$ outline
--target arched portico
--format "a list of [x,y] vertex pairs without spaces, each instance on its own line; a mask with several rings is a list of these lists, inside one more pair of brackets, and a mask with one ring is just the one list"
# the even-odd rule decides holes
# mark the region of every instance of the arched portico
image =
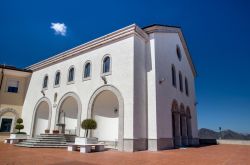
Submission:
[[109,85],[104,85],[96,90],[92,96],[91,95],[90,101],[88,107],[88,118],[95,118],[96,121],[97,119],[97,124],[99,128],[98,127],[96,131],[93,131],[93,134],[99,136],[97,137],[101,140],[105,140],[112,141],[118,139],[118,150],[122,151],[123,149],[124,126],[124,103],[123,98],[119,90],[113,86]]
[[173,138],[173,142],[174,148],[177,148],[181,146],[181,133],[180,118],[180,113],[177,101],[175,99],[172,103],[172,126]]
[[40,99],[35,106],[33,114],[32,123],[31,133],[30,134],[32,137],[38,135],[42,133],[44,133],[45,129],[49,129],[50,128],[52,108],[51,103],[49,99],[45,97],[44,97]]
[[80,134],[81,116],[82,107],[80,99],[77,94],[73,92],[68,92],[70,93],[66,93],[60,100],[58,104],[57,111],[56,109],[55,127],[57,127],[57,124],[65,124],[65,133],[68,134],[76,134],[78,137]]
[[187,130],[188,144],[191,145],[192,143],[192,137],[193,139],[192,134],[192,127],[191,118],[192,120],[191,113],[189,107],[187,107],[186,111],[187,121],[186,119],[187,126]]
[[186,146],[188,145],[187,132],[187,128],[186,113],[185,108],[183,104],[181,104],[180,109],[180,118],[181,134],[182,146]]

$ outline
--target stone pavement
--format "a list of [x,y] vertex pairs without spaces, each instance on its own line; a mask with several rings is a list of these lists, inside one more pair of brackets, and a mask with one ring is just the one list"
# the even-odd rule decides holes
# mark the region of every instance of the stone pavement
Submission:
[[209,146],[197,148],[178,149],[172,150],[168,150],[156,152],[144,151],[131,153],[114,151],[109,151],[81,154],[78,152],[69,152],[65,149],[31,148],[25,148],[13,146],[14,145],[0,143],[0,165],[26,165],[30,164],[35,165],[42,165],[46,164],[55,165],[64,165],[68,164],[73,165],[141,165],[139,164],[148,165],[155,164],[159,165],[163,165],[167,164],[172,165],[250,165],[250,146],[232,145],[223,145]]

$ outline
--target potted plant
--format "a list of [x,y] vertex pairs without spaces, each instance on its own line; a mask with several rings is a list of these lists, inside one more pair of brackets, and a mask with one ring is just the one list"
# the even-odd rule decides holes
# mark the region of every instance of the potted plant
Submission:
[[59,130],[53,130],[53,134],[59,134]]
[[23,119],[19,118],[18,118],[16,122],[17,123],[15,127],[16,130],[17,128],[18,132],[16,133],[12,133],[10,136],[10,138],[15,139],[26,139],[27,138],[27,134],[24,132],[19,131],[23,129],[24,129],[24,125],[21,123],[23,123]]
[[85,137],[76,137],[75,140],[75,144],[94,144],[98,143],[98,138],[94,137],[89,137],[89,131],[90,131],[97,128],[97,124],[95,120],[93,119],[86,119],[82,121],[81,126],[84,130],[85,128]]

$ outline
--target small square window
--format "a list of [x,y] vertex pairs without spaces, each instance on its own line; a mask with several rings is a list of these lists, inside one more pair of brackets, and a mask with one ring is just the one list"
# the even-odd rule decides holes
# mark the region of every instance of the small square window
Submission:
[[15,79],[8,79],[7,82],[7,87],[6,91],[10,93],[18,93],[19,81]]

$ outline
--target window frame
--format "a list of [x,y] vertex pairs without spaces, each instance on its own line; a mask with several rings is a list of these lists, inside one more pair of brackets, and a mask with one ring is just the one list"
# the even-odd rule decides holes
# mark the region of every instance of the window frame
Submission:
[[187,77],[185,77],[185,83],[184,81],[185,85],[185,92],[186,96],[189,96],[189,83]]
[[[82,77],[83,75],[83,81],[90,80],[92,76],[92,64],[90,60],[89,60],[85,62],[83,66],[83,72]],[[86,65],[89,64],[90,66],[89,72],[89,76],[87,77],[85,77],[85,73]]]
[[179,61],[181,61],[182,57],[182,52],[179,45],[177,43],[176,48],[176,54]]
[[1,132],[4,133],[10,133],[14,131],[14,129],[15,117],[13,116],[4,116],[4,115],[0,117],[0,129],[2,125],[2,119],[12,119],[11,128],[10,127],[10,132]]
[[[59,87],[60,87],[61,79],[61,71],[59,70],[57,70],[55,74],[54,83],[54,88]],[[58,72],[60,75],[59,76],[59,80],[58,84],[56,84],[56,80]]]
[[[105,76],[113,74],[112,73],[112,60],[111,55],[107,54],[103,56],[101,64],[101,76]],[[109,66],[109,72],[104,72],[104,61],[108,56],[110,61]]]
[[[48,88],[49,78],[48,74],[44,74],[46,75],[43,77],[42,89],[44,90],[47,90]],[[45,88],[44,86],[45,78],[47,77],[47,84]]]
[[179,71],[179,87],[181,92],[183,93],[183,77],[181,71]]
[[176,88],[177,88],[177,83],[176,70],[174,64],[171,65],[171,70],[172,82],[172,86]]
[[[67,84],[73,84],[75,81],[75,66],[73,65],[69,67],[68,71],[67,80]],[[73,72],[73,80],[69,81],[70,70],[73,69],[74,69]]]
[[[15,78],[7,78],[6,81],[5,92],[12,94],[16,94],[20,93],[20,86],[21,88],[20,83],[21,81],[19,79]],[[19,82],[18,83],[17,92],[10,92],[8,91],[9,87],[8,83],[9,85],[9,81],[11,81],[12,80]]]

